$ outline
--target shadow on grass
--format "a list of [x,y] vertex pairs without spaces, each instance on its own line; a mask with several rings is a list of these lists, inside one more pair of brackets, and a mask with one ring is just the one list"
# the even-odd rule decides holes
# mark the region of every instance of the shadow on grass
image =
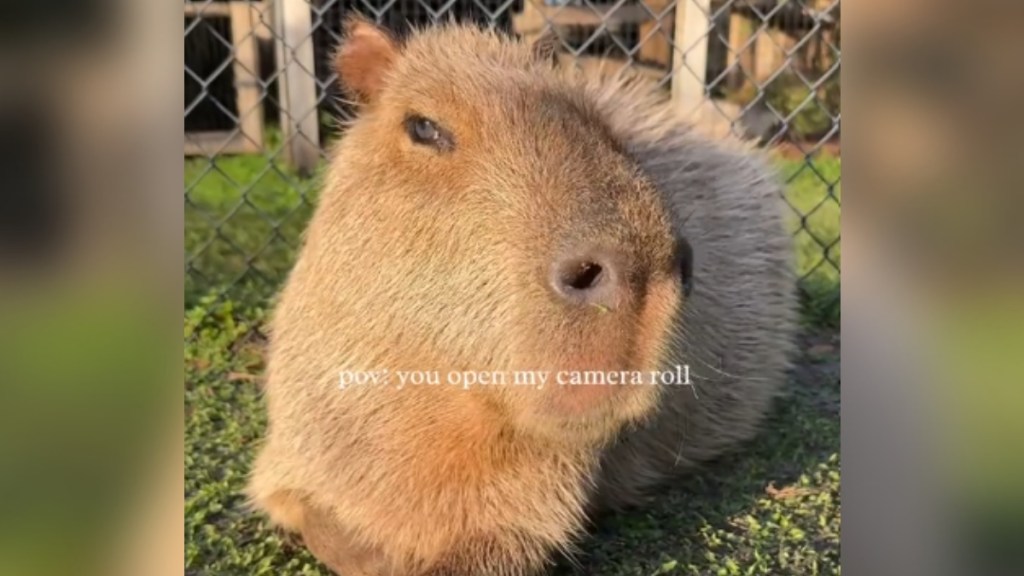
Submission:
[[705,574],[839,574],[839,374],[838,345],[828,333],[820,333],[806,340],[804,357],[792,377],[789,396],[781,400],[767,422],[763,433],[739,452],[708,465],[705,469],[674,483],[651,507],[599,518],[589,538],[581,544],[582,554],[575,569],[563,564],[555,573],[602,575]]

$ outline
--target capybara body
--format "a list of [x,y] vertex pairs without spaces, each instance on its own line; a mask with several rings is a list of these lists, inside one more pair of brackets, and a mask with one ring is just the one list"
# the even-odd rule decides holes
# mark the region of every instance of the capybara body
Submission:
[[[605,77],[560,65],[545,46],[454,23],[422,30],[399,42],[367,21],[352,18],[337,57],[340,79],[361,110],[332,154],[319,204],[272,318],[266,392],[269,426],[249,484],[250,499],[278,525],[300,533],[312,553],[341,576],[513,575],[542,573],[556,552],[571,552],[592,513],[641,503],[663,482],[751,438],[785,378],[795,325],[794,285],[779,188],[773,176],[748,149],[707,141],[676,119],[660,92],[642,80]],[[687,365],[690,384],[560,385],[552,375],[545,385],[450,385],[446,374],[668,371]],[[389,371],[387,384],[339,385],[340,373]],[[441,384],[400,385],[398,371],[441,374]]]

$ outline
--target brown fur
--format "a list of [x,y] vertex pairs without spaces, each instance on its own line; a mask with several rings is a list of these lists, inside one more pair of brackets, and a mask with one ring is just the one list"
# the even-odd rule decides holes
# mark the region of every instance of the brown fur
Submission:
[[[546,567],[554,551],[571,551],[591,511],[640,503],[663,478],[685,471],[751,437],[784,378],[794,325],[792,277],[777,185],[759,160],[744,150],[703,140],[678,121],[655,89],[636,78],[614,78],[556,65],[548,52],[493,33],[453,24],[419,31],[400,45],[366,21],[352,21],[338,59],[340,78],[364,108],[334,152],[319,205],[273,318],[266,395],[270,424],[248,488],[253,503],[286,529],[301,532],[312,553],[342,575],[530,575]],[[694,386],[621,386],[543,387],[337,386],[342,370],[500,370],[654,370],[689,363]],[[584,244],[612,247],[629,262],[626,286],[611,312],[567,305],[549,290],[545,276],[553,259]],[[412,143],[402,124],[410,113],[435,119],[451,133],[455,146],[444,152]],[[696,289],[684,298],[675,250],[684,236],[694,248]]]

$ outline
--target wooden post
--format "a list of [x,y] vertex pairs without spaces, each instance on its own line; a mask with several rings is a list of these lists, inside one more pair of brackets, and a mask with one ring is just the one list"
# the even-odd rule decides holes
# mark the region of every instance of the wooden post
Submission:
[[317,103],[311,11],[307,0],[275,0],[274,26],[276,30],[276,53],[281,72],[279,76],[282,136],[284,140],[286,160],[301,173],[311,173],[319,160],[319,118]]
[[788,59],[786,53],[795,42],[784,31],[773,29],[767,25],[763,25],[757,32],[757,37],[755,41],[755,79],[759,86],[763,87],[768,78],[773,77],[780,69],[788,66]]
[[[670,41],[673,27],[672,12],[665,9],[669,6],[669,0],[640,0],[653,14],[652,19],[639,25],[639,39],[642,43],[639,49],[640,60],[646,63],[655,63],[670,68],[672,63],[672,53]],[[661,19],[657,19],[658,15],[663,15]]]
[[546,28],[547,23],[544,17],[534,2],[541,2],[544,0],[524,0],[521,12],[517,14],[513,15],[513,27],[527,42],[531,43],[537,39],[543,32]]
[[729,87],[734,90],[742,90],[753,74],[752,58],[753,48],[751,37],[751,30],[752,26],[749,20],[742,14],[735,12],[730,15],[729,28],[729,49],[727,57],[728,81]]
[[254,3],[255,10],[253,12],[255,32],[254,33],[258,41],[269,42],[274,39],[272,27],[273,15],[270,11],[270,5],[275,0],[261,0]]
[[236,105],[238,121],[236,128],[228,130],[186,132],[184,150],[185,156],[206,156],[214,154],[248,154],[261,152],[264,143],[263,124],[262,91],[258,76],[259,56],[256,40],[257,23],[265,6],[264,2],[233,1],[225,3],[203,4],[188,1],[184,5],[184,15],[188,18],[224,18],[230,21],[232,44],[231,50]]
[[260,16],[262,6],[245,2],[236,1],[229,3],[234,54],[233,70],[240,131],[244,138],[255,151],[261,151],[263,147],[263,115],[261,85],[259,78],[259,64],[256,31]]
[[674,40],[675,48],[672,83],[672,101],[683,112],[689,114],[699,109],[705,96],[705,92],[709,22],[709,8],[710,0],[677,0]]

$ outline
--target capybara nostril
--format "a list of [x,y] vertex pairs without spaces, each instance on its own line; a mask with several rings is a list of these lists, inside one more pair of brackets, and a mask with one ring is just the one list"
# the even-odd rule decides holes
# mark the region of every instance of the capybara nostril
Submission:
[[582,262],[577,266],[573,266],[569,273],[562,279],[568,286],[576,290],[585,290],[593,288],[599,285],[604,278],[603,274],[604,270],[600,264],[593,262]]
[[613,309],[618,305],[623,285],[624,276],[622,268],[623,257],[607,250],[587,250],[571,253],[556,260],[551,269],[550,282],[554,292],[570,304],[601,307],[607,309]]

